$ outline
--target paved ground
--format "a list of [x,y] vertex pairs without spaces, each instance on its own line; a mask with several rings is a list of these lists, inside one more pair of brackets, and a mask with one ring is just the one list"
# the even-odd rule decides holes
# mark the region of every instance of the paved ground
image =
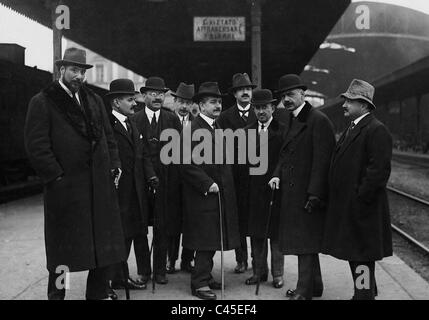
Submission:
[[[0,206],[0,284],[0,300],[46,300],[47,274],[45,267],[45,256],[43,236],[43,206],[41,196],[37,196]],[[379,290],[379,300],[429,300],[429,284],[406,265],[398,257],[391,257],[376,265],[376,273]],[[259,296],[255,296],[254,291],[255,287],[244,286],[245,279],[251,275],[250,269],[246,274],[237,275],[232,272],[235,265],[234,252],[227,252],[225,256],[226,299],[237,300],[283,300],[286,288],[294,288],[297,277],[297,259],[293,255],[285,258],[285,274],[286,286],[282,289],[275,289],[271,287],[270,282],[264,283],[261,287]],[[328,256],[321,256],[321,264],[325,288],[325,293],[321,300],[346,300],[351,298],[352,292],[352,283],[347,263]],[[189,275],[182,272],[169,276],[169,284],[165,286],[158,286],[154,295],[151,289],[131,292],[133,300],[167,299],[186,300],[196,299],[190,295],[190,280]],[[71,288],[67,295],[67,299],[83,299],[86,280],[86,272],[71,274]],[[215,264],[214,277],[220,280],[220,253],[215,256]],[[135,265],[133,255],[130,260],[131,272],[135,274]],[[120,297],[124,298],[124,292],[118,291]]]

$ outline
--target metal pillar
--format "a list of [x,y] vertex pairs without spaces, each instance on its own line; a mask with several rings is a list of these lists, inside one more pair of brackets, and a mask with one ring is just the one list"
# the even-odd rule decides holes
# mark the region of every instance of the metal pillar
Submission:
[[251,37],[252,41],[251,45],[252,63],[252,82],[259,87],[263,86],[262,85],[262,81],[261,52],[261,18],[262,14],[261,7],[264,0],[250,0],[251,8],[251,31],[252,35]]
[[59,77],[59,72],[56,67],[55,65],[55,61],[60,60],[62,57],[62,34],[63,36],[62,30],[59,30],[56,25],[56,21],[57,17],[56,9],[58,6],[63,4],[63,0],[56,0],[51,2],[50,6],[51,12],[51,16],[53,35],[53,79],[54,81],[58,79]]

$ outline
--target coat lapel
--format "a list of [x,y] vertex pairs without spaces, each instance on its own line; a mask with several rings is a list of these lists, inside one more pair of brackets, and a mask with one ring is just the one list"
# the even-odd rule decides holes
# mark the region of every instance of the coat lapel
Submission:
[[[129,143],[133,146],[135,146],[134,145],[133,141],[132,141],[130,136],[127,131],[116,117],[115,116],[114,123],[114,127],[113,127],[115,131],[125,137]],[[132,131],[134,136],[134,131],[137,131],[137,129]]]

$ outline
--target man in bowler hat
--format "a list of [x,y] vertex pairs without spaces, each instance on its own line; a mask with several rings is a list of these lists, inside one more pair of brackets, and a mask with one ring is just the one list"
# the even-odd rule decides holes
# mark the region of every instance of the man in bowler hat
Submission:
[[[134,122],[129,117],[133,115],[136,106],[134,82],[127,79],[118,79],[111,82],[110,90],[106,96],[112,108],[111,118],[112,126],[118,146],[123,171],[117,190],[126,250],[128,257],[133,241],[138,274],[146,274],[145,270],[150,270],[150,266],[144,258],[149,250],[147,245],[140,245],[145,243],[142,238],[146,238],[148,226],[148,204],[147,195],[144,188],[146,183],[157,178],[148,154],[148,148],[143,138],[139,133]],[[113,289],[127,288],[137,290],[146,289],[146,284],[140,279],[132,279],[129,274],[127,261],[116,267],[111,284]],[[139,240],[136,245],[135,239]]]
[[[183,186],[184,204],[185,208],[184,213],[183,246],[196,251],[194,271],[191,275],[191,286],[192,294],[203,300],[215,300],[218,296],[211,290],[221,290],[221,284],[213,279],[211,272],[213,268],[213,259],[215,252],[221,249],[220,215],[222,214],[224,250],[231,250],[239,246],[239,235],[236,202],[231,166],[227,165],[217,165],[215,159],[215,128],[219,128],[215,122],[222,110],[222,95],[216,82],[206,82],[200,85],[199,93],[195,95],[194,100],[199,103],[201,112],[192,123],[190,127],[185,128],[182,137],[188,129],[192,135],[196,130],[205,131],[211,139],[212,152],[209,163],[200,164],[200,159],[195,159],[192,150],[203,141],[192,141],[191,154],[184,154],[184,160],[189,159],[189,164],[183,164],[181,168],[182,178],[184,182]],[[219,197],[220,195],[221,209],[219,205]],[[204,158],[208,155],[200,155]]]
[[351,83],[347,91],[341,95],[345,100],[343,107],[344,114],[350,121],[350,126],[345,130],[337,144],[331,163],[329,177],[329,201],[322,252],[349,262],[354,283],[354,300],[373,300],[377,294],[375,275],[375,262],[392,255],[392,242],[389,207],[386,186],[391,172],[392,138],[387,128],[373,114],[376,107],[373,100],[375,90],[373,86],[366,81],[355,79]]
[[102,99],[83,84],[86,70],[93,67],[86,62],[86,51],[71,47],[65,51],[63,59],[55,63],[61,74],[60,78],[30,100],[24,132],[25,145],[29,160],[44,184],[45,239],[48,275],[48,300],[64,300],[67,289],[56,281],[62,269],[71,272],[89,271],[86,290],[86,298],[90,300],[109,299],[108,274],[112,265],[125,261],[124,241],[114,183],[118,183],[121,172],[117,146],[107,113]]
[[[180,207],[179,180],[179,172],[175,166],[168,166],[163,164],[160,158],[161,149],[167,142],[160,141],[161,132],[166,129],[174,129],[178,132],[182,131],[179,119],[173,112],[164,110],[163,106],[166,92],[169,91],[163,79],[159,77],[151,77],[147,79],[145,86],[140,89],[144,99],[145,104],[145,108],[133,116],[137,128],[148,146],[149,155],[157,177],[159,178],[159,184],[149,184],[147,190],[149,209],[149,223],[153,225],[153,251],[154,279],[156,283],[163,285],[167,284],[166,269],[167,252],[169,236],[177,235],[177,226],[168,221],[174,221],[179,214]],[[143,282],[148,280],[150,274],[140,275]],[[150,257],[145,258],[150,261]]]
[[[241,129],[257,120],[251,104],[252,90],[257,86],[252,84],[249,77],[246,73],[233,75],[232,86],[229,93],[233,94],[236,100],[236,104],[221,114],[217,122],[220,128],[236,130]],[[249,207],[247,199],[248,189],[248,173],[246,165],[238,165],[238,149],[235,148],[233,171],[234,181],[237,199],[237,204],[239,217],[240,233],[240,247],[235,250],[237,264],[234,270],[237,273],[244,273],[248,267],[248,257],[247,240],[246,236],[247,232],[248,216]]]
[[329,166],[332,153],[335,146],[335,138],[332,124],[328,118],[305,101],[305,92],[307,88],[302,82],[299,76],[291,74],[280,77],[278,94],[282,96],[282,103],[290,113],[290,119],[286,125],[284,141],[280,151],[280,156],[278,164],[273,174],[273,179],[269,182],[272,188],[280,189],[281,195],[281,206],[279,224],[279,236],[280,248],[284,255],[298,255],[298,282],[295,290],[289,290],[287,294],[291,300],[308,300],[322,295],[323,287],[318,253],[320,253],[325,217],[325,204],[327,200],[328,176]]
[[[178,117],[182,127],[182,129],[190,125],[194,118],[190,111],[193,104],[193,98],[195,94],[195,89],[194,84],[188,85],[182,82],[177,89],[172,95],[174,98],[174,104],[175,112]],[[169,237],[169,242],[167,254],[167,273],[176,273],[175,265],[179,254],[180,240],[182,231],[183,209],[184,211],[183,200],[183,188],[182,181],[180,181],[180,208],[178,212],[179,214],[176,218],[169,222],[178,227],[175,234]],[[192,262],[194,259],[194,251],[188,249],[182,246],[180,269],[183,271],[191,273],[193,270]]]
[[[282,288],[284,284],[283,276],[284,270],[284,257],[279,247],[279,236],[277,227],[279,222],[279,192],[274,193],[274,201],[270,209],[270,204],[273,192],[268,185],[278,161],[278,157],[283,140],[284,125],[272,116],[275,110],[273,95],[271,91],[267,89],[258,89],[253,91],[253,97],[251,101],[257,120],[245,127],[246,133],[250,130],[257,130],[259,136],[264,133],[268,134],[268,168],[266,173],[262,175],[249,176],[248,196],[249,208],[248,236],[250,236],[253,259],[253,275],[245,281],[246,285],[253,285],[262,282],[267,281],[268,275],[268,268],[267,259],[268,247],[265,242],[265,237],[270,238],[271,260],[271,272],[273,279],[272,284],[274,288]],[[257,140],[257,152],[260,152],[260,140]],[[268,215],[271,208],[271,216]]]

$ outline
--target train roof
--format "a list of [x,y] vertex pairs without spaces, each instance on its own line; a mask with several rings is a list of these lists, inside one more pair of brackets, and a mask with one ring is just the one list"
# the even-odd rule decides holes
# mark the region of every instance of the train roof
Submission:
[[[224,90],[231,85],[232,75],[237,72],[251,72],[251,43],[250,10],[251,0],[129,0],[119,2],[111,0],[62,0],[64,4],[69,6],[71,14],[71,30],[64,30],[64,36],[137,73],[146,76],[158,75],[165,78],[168,86],[175,88],[180,81],[197,83],[216,79]],[[276,88],[278,78],[285,73],[300,73],[329,33],[350,3],[350,0],[263,0],[262,13],[262,75],[264,87]],[[195,17],[202,16],[241,16],[246,18],[246,40],[241,42],[194,42],[193,22]],[[51,16],[50,7],[55,0],[0,0],[1,3],[46,26],[51,27]]]

